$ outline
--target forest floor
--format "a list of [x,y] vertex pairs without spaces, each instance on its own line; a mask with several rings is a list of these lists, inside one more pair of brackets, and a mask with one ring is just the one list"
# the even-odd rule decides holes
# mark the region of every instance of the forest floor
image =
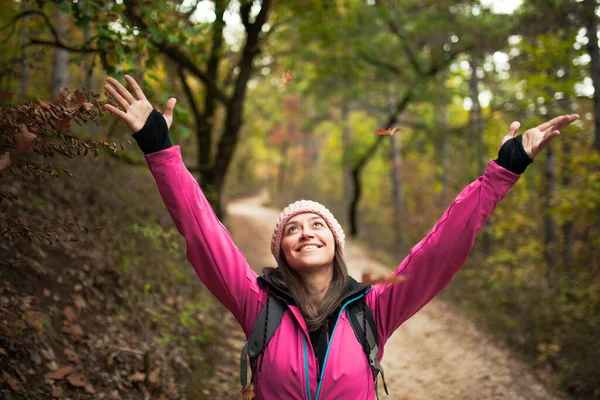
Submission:
[[[386,397],[380,385],[380,398],[408,400],[433,399],[542,399],[547,400],[565,398],[560,394],[543,386],[526,364],[522,362],[508,349],[477,326],[466,317],[454,311],[450,305],[438,299],[434,299],[396,331],[386,344],[383,365],[390,395]],[[270,236],[280,211],[263,207],[264,196],[256,196],[229,203],[228,226],[236,243],[244,253],[253,267],[259,272],[262,267],[273,264],[273,259],[269,250]],[[345,246],[345,258],[351,275],[359,281],[364,271],[380,274],[389,274],[391,270],[369,256],[368,250],[350,239]]]

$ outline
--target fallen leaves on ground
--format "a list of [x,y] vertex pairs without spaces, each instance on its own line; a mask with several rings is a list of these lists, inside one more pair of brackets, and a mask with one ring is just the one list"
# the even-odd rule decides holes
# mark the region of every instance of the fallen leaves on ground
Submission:
[[77,318],[75,310],[72,307],[68,306],[64,308],[64,314],[67,319],[69,322],[73,322],[76,321]]
[[0,172],[7,168],[11,165],[10,153],[9,152],[5,152],[1,157],[0,155]]
[[36,330],[41,331],[43,330],[43,322],[46,318],[46,315],[44,313],[36,311],[26,311],[24,316],[27,323],[31,326],[35,328]]
[[72,366],[61,366],[63,367],[59,367],[56,371],[46,373],[44,376],[46,378],[56,380],[61,380],[63,379],[72,372],[73,368]]
[[128,377],[129,380],[133,382],[142,382],[144,381],[146,376],[145,374],[140,372],[136,372]]
[[8,385],[10,386],[13,391],[20,391],[21,388],[18,382],[13,377],[9,377],[7,380]]
[[254,385],[252,384],[247,384],[241,391],[242,399],[247,400],[251,400],[255,398],[254,389]]
[[74,299],[74,303],[77,309],[80,310],[86,307],[86,303],[82,296],[80,295],[75,295]]
[[78,375],[72,374],[67,377],[67,381],[73,386],[78,387],[82,387],[87,392],[92,394],[96,392],[95,391],[91,385],[82,377]]

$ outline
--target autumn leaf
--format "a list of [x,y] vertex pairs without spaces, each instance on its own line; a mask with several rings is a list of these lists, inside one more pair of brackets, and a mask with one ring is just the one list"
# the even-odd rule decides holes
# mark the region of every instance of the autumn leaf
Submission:
[[156,368],[149,373],[148,377],[148,381],[151,385],[158,386],[160,383],[160,369],[158,368]]
[[10,386],[13,391],[20,391],[21,388],[20,387],[19,383],[13,377],[9,377],[7,380],[8,385]]
[[47,100],[38,100],[38,102],[42,108],[49,108],[51,103],[51,101]]
[[59,367],[56,371],[46,373],[44,376],[46,378],[56,380],[61,380],[63,379],[72,372],[73,368],[72,366],[61,366],[63,367]]
[[403,282],[407,279],[406,276],[393,274],[387,275],[383,275],[376,277],[372,274],[368,272],[363,272],[361,281],[365,286],[380,285],[397,284]]
[[15,135],[16,143],[16,147],[18,151],[25,153],[30,153],[33,151],[33,147],[35,140],[37,137],[36,135],[30,132],[25,124],[20,124],[20,130]]
[[57,398],[62,398],[63,394],[63,391],[61,387],[54,387],[52,390],[52,397]]
[[3,348],[0,348],[0,355],[4,355],[6,356],[7,354]]
[[82,105],[82,107],[86,112],[90,111],[93,107],[93,104],[88,102],[84,102]]
[[67,321],[64,321],[64,325],[62,329],[61,328],[62,332],[70,334],[72,340],[76,340],[81,336],[83,335],[83,331],[80,325],[75,323],[74,324]]
[[281,80],[285,84],[291,81],[293,78],[291,70],[287,69],[283,72]]
[[82,296],[80,295],[75,295],[74,299],[74,303],[77,309],[80,310],[86,307],[86,303]]
[[24,316],[27,323],[32,327],[39,331],[43,330],[43,321],[46,317],[45,313],[34,311],[27,311]]
[[14,93],[11,91],[4,91],[0,92],[0,102],[2,102],[6,100],[11,97]]
[[22,371],[19,367],[14,367],[15,371],[24,383],[28,382],[26,377]]
[[133,382],[142,382],[144,381],[146,376],[144,373],[136,372],[128,377],[129,380]]
[[376,128],[375,133],[381,136],[386,135],[390,135],[390,136],[399,131],[399,128],[395,127],[394,128],[382,129],[377,129]]
[[63,118],[56,123],[55,128],[58,132],[68,132],[70,129],[70,121],[67,117]]
[[241,393],[242,399],[247,400],[251,400],[255,398],[254,389],[254,385],[251,383],[247,385],[241,390]]
[[79,357],[75,351],[73,347],[74,346],[69,345],[64,349],[64,353],[70,361],[74,362],[76,363],[80,361]]
[[7,168],[11,165],[10,153],[9,152],[5,152],[1,157],[0,155],[0,172]]
[[68,321],[72,322],[76,321],[77,318],[75,310],[72,307],[68,306],[64,308],[64,314]]

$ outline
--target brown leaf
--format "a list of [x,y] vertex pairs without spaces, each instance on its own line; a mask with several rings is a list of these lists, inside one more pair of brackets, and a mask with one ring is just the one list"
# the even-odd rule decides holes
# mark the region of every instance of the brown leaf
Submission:
[[16,147],[18,151],[25,153],[29,153],[33,152],[33,148],[35,141],[37,137],[36,135],[30,132],[25,124],[20,124],[20,129],[15,136],[16,142]]
[[78,310],[80,310],[86,307],[86,303],[82,296],[80,295],[75,295],[74,300],[75,305]]
[[160,385],[160,370],[158,367],[150,372],[148,377],[148,381],[151,385],[155,385],[156,386]]
[[70,361],[74,362],[76,363],[80,361],[80,359],[73,347],[74,346],[69,345],[64,349],[64,353]]
[[68,132],[70,129],[70,121],[68,118],[64,117],[57,122],[56,121],[55,129],[59,132]]
[[88,112],[93,108],[93,104],[88,102],[84,102],[82,105],[82,108],[87,112]]
[[14,377],[9,377],[7,380],[8,385],[10,386],[13,391],[20,391],[21,389],[19,384],[16,379],[12,378]]
[[27,378],[26,377],[22,371],[19,367],[15,367],[15,370],[18,375],[25,384],[27,382]]
[[61,387],[54,387],[52,390],[52,397],[59,398],[61,398],[63,395],[63,391]]
[[62,332],[70,334],[72,340],[76,340],[81,336],[82,336],[84,332],[83,331],[79,324],[75,323],[71,323],[67,321],[64,321],[64,325],[62,329]]
[[395,127],[394,128],[382,129],[377,129],[376,128],[375,133],[381,136],[382,135],[392,135],[400,130],[399,128]]
[[0,348],[0,355],[4,355],[6,356],[7,354],[3,348]]
[[281,80],[285,84],[291,81],[293,78],[291,70],[287,69],[283,72]]
[[55,371],[46,373],[44,376],[46,378],[56,380],[61,380],[63,379],[72,372],[73,368],[72,366],[65,366],[60,367]]
[[67,306],[64,310],[64,314],[68,321],[73,322],[77,320],[77,316],[75,311],[71,306]]
[[84,390],[89,393],[91,394],[95,394],[95,390],[94,389],[91,385],[91,384],[87,383],[89,384],[85,385]]
[[67,377],[67,381],[73,386],[78,387],[84,387],[88,385],[88,384],[81,376],[74,374],[72,374]]
[[128,377],[129,380],[133,382],[142,382],[144,381],[146,376],[144,373],[136,372]]
[[1,92],[0,93],[0,102],[2,102],[6,100],[12,96],[13,94],[13,92],[11,91],[3,91]]
[[83,286],[82,285],[78,283],[78,285],[77,283],[74,287],[74,291],[77,292],[81,291],[83,288]]
[[241,391],[241,393],[242,399],[247,400],[251,400],[255,398],[254,389],[254,385],[252,384],[247,384]]
[[70,92],[68,88],[66,87],[62,87],[60,88],[59,89],[59,96],[61,96],[65,97],[69,96]]
[[381,285],[396,284],[403,282],[407,279],[405,275],[397,275],[393,274],[387,275],[383,275],[376,277],[372,274],[368,272],[363,272],[361,281],[364,285],[369,286],[379,284]]
[[46,288],[44,288],[43,291],[44,296],[49,297],[51,294],[50,290]]
[[51,101],[49,100],[38,100],[38,104],[39,103],[41,107],[45,108],[49,108],[51,103]]
[[43,330],[43,320],[46,319],[46,315],[44,313],[36,311],[26,311],[24,316],[27,323],[31,326],[35,328],[36,330],[41,331]]
[[0,172],[7,168],[11,165],[10,153],[9,152],[5,152],[1,157],[0,155]]

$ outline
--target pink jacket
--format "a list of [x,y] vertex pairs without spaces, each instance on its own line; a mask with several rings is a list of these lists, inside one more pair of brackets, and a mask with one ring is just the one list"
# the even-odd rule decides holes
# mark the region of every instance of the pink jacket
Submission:
[[[367,303],[371,308],[378,328],[380,348],[379,361],[383,356],[383,346],[394,330],[426,304],[445,287],[464,264],[472,248],[476,234],[501,200],[520,177],[490,161],[484,175],[470,184],[461,192],[424,239],[415,246],[394,272],[408,278],[401,284],[390,286],[377,285],[365,295]],[[226,229],[217,218],[198,184],[183,163],[179,146],[172,147],[145,156],[163,199],[179,231],[185,238],[187,246],[187,256],[201,280],[214,296],[230,310],[248,337],[266,299],[266,291],[258,285],[256,273],[250,268],[244,255],[235,245]],[[298,308],[291,305],[284,315],[280,326],[265,350],[262,368],[255,390],[257,398],[269,400],[280,399],[373,399],[375,395],[373,377],[366,357],[344,311],[344,305],[332,335],[319,382],[317,378],[317,363],[303,316]]]

